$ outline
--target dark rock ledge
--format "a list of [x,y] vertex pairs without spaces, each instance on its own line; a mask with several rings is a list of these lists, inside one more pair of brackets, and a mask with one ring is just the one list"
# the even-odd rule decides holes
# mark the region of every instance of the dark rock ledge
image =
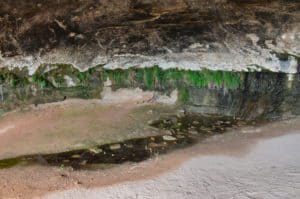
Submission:
[[295,0],[176,0],[37,0],[1,0],[0,5],[0,66],[27,66],[33,70],[43,63],[58,63],[71,64],[82,69],[97,65],[103,65],[108,68],[116,67],[147,66],[159,65],[164,68],[169,67],[177,67],[195,69],[203,68],[229,70],[245,70],[249,68],[263,67],[273,71],[281,71],[291,73],[299,72],[300,42],[300,2]]

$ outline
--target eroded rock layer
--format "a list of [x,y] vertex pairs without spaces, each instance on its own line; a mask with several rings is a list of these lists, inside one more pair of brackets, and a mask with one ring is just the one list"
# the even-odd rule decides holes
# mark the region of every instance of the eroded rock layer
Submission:
[[294,73],[299,69],[300,43],[300,2],[296,0],[254,0],[250,1],[234,0],[140,0],[57,0],[1,0],[0,5],[0,66],[28,66],[33,70],[43,63],[58,63],[71,64],[82,69],[97,65],[103,65],[108,68],[117,67],[125,68],[133,66],[152,66],[156,64],[162,67],[177,67],[193,69],[206,68],[228,70],[245,70],[249,68],[265,68],[275,71]]

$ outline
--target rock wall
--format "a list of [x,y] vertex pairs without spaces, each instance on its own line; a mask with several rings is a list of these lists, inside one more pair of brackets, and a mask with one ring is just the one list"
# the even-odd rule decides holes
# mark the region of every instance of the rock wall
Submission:
[[139,88],[145,91],[155,91],[152,102],[160,102],[159,98],[163,96],[176,96],[178,106],[191,113],[212,114],[237,117],[245,119],[273,119],[293,116],[300,114],[300,73],[294,74],[278,73],[266,71],[260,72],[242,72],[216,71],[206,70],[198,71],[171,69],[163,70],[157,66],[150,68],[132,68],[125,70],[117,69],[113,70],[100,67],[91,68],[85,72],[81,72],[75,68],[69,65],[45,65],[38,68],[33,75],[29,75],[27,70],[0,68],[0,111],[4,112],[18,108],[25,108],[31,104],[39,105],[38,104],[58,101],[62,101],[68,98],[97,99],[103,99],[104,86],[109,87],[112,91],[116,91],[121,88],[126,88],[131,89]]
[[291,73],[299,72],[300,42],[300,2],[296,0],[154,0],[63,0],[56,1],[49,0],[1,0],[0,5],[0,66],[28,66],[32,73],[40,65],[44,63],[55,63],[72,64],[78,68],[83,69],[97,65],[102,65],[107,68],[127,68],[133,66],[140,67],[158,65],[164,68],[175,67],[198,70],[202,68],[239,71],[251,68],[258,70],[264,68],[274,71],[281,71]]
[[267,72],[255,73],[252,72],[248,73],[243,73],[243,80],[240,87],[236,89],[224,89],[190,88],[190,98],[186,108],[190,112],[206,113],[232,116],[247,119],[276,119],[294,116],[300,114],[300,74],[288,75],[281,73],[271,73]]

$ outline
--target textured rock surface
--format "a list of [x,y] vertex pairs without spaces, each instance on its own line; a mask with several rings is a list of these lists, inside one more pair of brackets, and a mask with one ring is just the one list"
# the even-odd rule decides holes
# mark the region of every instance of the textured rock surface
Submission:
[[46,0],[17,0],[13,1],[3,0],[0,4],[0,66],[28,66],[33,70],[42,63],[70,63],[82,69],[99,64],[109,67],[150,66],[157,64],[163,67],[177,67],[197,69],[204,67],[213,69],[240,70],[258,66],[270,69],[274,71],[296,72],[299,67],[300,45],[300,2],[296,0],[254,0],[250,1],[232,0],[150,0],[88,0],[80,1],[62,0],[58,1]]
[[288,75],[281,73],[246,73],[244,76],[244,80],[241,87],[238,89],[231,90],[217,89],[190,88],[189,93],[190,98],[188,104],[192,105],[188,109],[193,112],[200,112],[227,115],[231,115],[244,118],[252,119],[256,118],[257,119],[272,119],[288,117],[291,115],[300,115],[300,75]]

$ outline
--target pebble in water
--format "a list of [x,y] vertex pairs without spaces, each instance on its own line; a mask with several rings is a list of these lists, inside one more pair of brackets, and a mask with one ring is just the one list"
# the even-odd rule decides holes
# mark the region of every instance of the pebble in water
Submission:
[[163,138],[165,141],[176,141],[177,139],[175,137],[168,135],[164,135]]
[[110,145],[110,149],[113,150],[117,150],[121,148],[121,145],[119,144],[112,144],[114,145]]

